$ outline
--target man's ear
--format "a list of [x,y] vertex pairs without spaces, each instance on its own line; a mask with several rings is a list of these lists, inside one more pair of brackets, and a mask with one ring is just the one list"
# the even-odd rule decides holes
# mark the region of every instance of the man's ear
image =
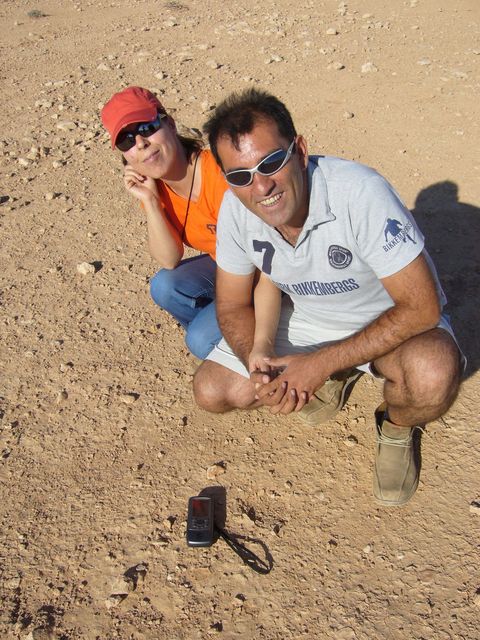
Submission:
[[305,139],[302,135],[298,135],[296,142],[296,152],[298,155],[302,169],[306,169],[308,162],[308,152],[307,143]]

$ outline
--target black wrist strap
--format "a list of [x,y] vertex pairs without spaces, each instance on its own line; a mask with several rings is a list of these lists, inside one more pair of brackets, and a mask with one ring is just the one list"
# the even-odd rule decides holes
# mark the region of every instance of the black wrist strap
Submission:
[[260,558],[243,544],[238,540],[241,539],[262,544],[260,541],[246,537],[247,536],[234,535],[216,526],[215,528],[217,532],[225,541],[228,546],[241,558],[245,565],[249,566],[254,571],[261,574],[268,574],[271,570],[273,566],[273,559],[264,545],[261,545],[265,548],[266,556],[266,561]]

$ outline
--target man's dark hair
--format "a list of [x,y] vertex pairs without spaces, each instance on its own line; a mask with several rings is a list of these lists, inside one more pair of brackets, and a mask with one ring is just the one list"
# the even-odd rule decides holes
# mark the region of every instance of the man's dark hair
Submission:
[[217,142],[220,137],[225,136],[231,140],[234,146],[238,149],[239,137],[245,134],[250,133],[259,121],[271,121],[276,124],[280,135],[290,142],[296,136],[296,132],[291,115],[285,105],[276,97],[266,92],[254,88],[250,88],[240,93],[233,93],[217,106],[213,114],[205,124],[203,128],[208,137],[211,150],[218,164],[222,166],[217,150]]

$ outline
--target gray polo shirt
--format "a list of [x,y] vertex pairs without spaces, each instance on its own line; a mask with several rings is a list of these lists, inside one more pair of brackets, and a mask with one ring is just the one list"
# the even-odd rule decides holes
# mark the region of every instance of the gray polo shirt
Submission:
[[373,169],[357,163],[332,157],[310,156],[308,166],[308,181],[310,193],[309,213],[295,247],[286,242],[276,229],[268,225],[242,205],[232,192],[226,192],[220,211],[217,228],[217,264],[225,271],[240,275],[250,274],[257,268],[267,274],[276,285],[290,296],[297,314],[307,322],[321,328],[353,332],[367,325],[394,304],[380,280],[393,275],[409,264],[423,251],[433,271],[442,304],[446,301],[431,261],[424,249],[424,239],[411,215],[391,185]]

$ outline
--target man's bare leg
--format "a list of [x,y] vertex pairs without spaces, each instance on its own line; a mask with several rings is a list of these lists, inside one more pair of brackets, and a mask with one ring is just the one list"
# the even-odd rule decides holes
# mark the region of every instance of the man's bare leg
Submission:
[[374,367],[385,377],[384,394],[386,405],[378,408],[376,412],[376,430],[377,435],[373,490],[375,498],[385,506],[396,506],[406,503],[414,494],[417,489],[420,469],[419,440],[414,439],[414,427],[422,425],[443,415],[455,400],[460,384],[461,373],[459,349],[448,332],[437,328],[409,340],[390,353],[374,361]]
[[249,379],[217,363],[207,360],[200,365],[195,374],[193,382],[194,397],[197,404],[204,409],[211,412],[220,413],[226,412],[236,408],[245,409],[255,407],[255,387]]
[[437,328],[412,338],[388,354],[374,361],[375,369],[385,378],[384,395],[391,421],[396,424],[410,427],[428,422],[436,419],[445,413],[453,403],[458,393],[462,373],[460,369],[460,353],[457,345],[449,333],[442,329]]

